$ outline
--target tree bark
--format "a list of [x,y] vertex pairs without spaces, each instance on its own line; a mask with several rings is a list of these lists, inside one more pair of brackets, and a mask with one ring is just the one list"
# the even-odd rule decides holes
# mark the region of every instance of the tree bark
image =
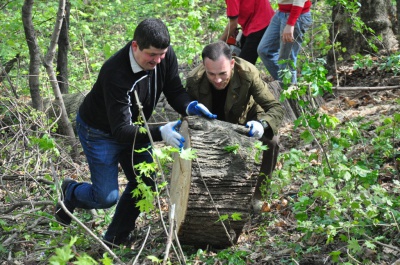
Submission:
[[[251,200],[260,165],[255,162],[255,150],[254,145],[255,139],[245,135],[248,129],[242,126],[216,120],[210,120],[197,116],[185,117],[181,127],[180,132],[187,140],[184,148],[191,148],[196,150],[197,159],[190,161],[176,157],[172,168],[171,187],[170,191],[171,197],[171,205],[176,204],[175,217],[179,240],[183,244],[192,245],[202,247],[209,245],[216,247],[226,247],[236,243],[241,232],[250,215],[251,207]],[[237,153],[227,151],[224,147],[236,145],[240,145]],[[239,213],[242,220],[232,220],[232,214]],[[222,223],[220,217],[224,215],[230,217]]]
[[70,1],[66,1],[65,11],[65,15],[63,20],[59,38],[58,43],[57,66],[57,74],[58,72],[57,78],[61,93],[64,94],[69,94],[68,71],[68,62],[69,40],[69,20],[71,5]]
[[[368,44],[368,40],[373,42],[381,52],[388,54],[398,49],[398,42],[395,33],[397,30],[396,16],[395,9],[391,0],[360,0],[361,6],[359,13],[357,14],[366,25],[375,31],[373,34],[365,32],[363,34],[355,32],[352,28],[354,25],[354,21],[341,5],[333,6],[332,19],[333,23],[330,32],[330,39],[333,44],[340,42],[341,44],[340,48],[345,48],[344,52],[341,51],[344,49],[337,49],[334,56],[332,50],[328,56],[328,65],[332,64],[335,58],[343,57],[344,61],[351,59],[351,55],[358,54],[358,53],[363,54],[374,52]],[[371,36],[382,36],[382,40],[378,42],[377,38],[372,39]]]
[[61,29],[64,14],[65,10],[65,4],[66,0],[59,0],[59,6],[55,26],[52,35],[49,48],[45,56],[43,63],[46,69],[53,91],[55,98],[56,103],[60,106],[61,110],[61,115],[60,124],[63,129],[62,133],[67,136],[70,144],[73,149],[73,157],[78,157],[78,151],[75,138],[75,134],[71,124],[69,120],[67,112],[64,104],[63,99],[57,80],[53,65],[53,61],[56,50],[56,47]]
[[40,94],[40,84],[39,79],[41,59],[40,49],[37,40],[32,20],[32,12],[33,0],[25,0],[22,9],[22,18],[24,29],[26,39],[29,50],[30,59],[29,66],[29,87],[32,100],[32,107],[38,110],[43,110],[43,102],[42,98]]

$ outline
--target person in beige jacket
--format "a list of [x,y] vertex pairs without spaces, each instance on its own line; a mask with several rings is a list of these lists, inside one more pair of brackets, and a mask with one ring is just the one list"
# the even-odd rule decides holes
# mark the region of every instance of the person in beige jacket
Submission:
[[190,72],[187,78],[186,85],[186,89],[191,97],[208,108],[212,113],[217,115],[217,119],[231,123],[244,125],[250,128],[249,136],[255,137],[268,146],[268,150],[264,151],[260,171],[252,201],[253,209],[256,213],[261,210],[262,202],[262,194],[260,188],[266,177],[270,178],[275,167],[277,161],[279,150],[279,138],[278,131],[282,121],[284,113],[283,107],[274,97],[269,90],[268,85],[261,79],[260,74],[256,67],[252,64],[243,59],[233,56],[229,47],[224,41],[219,41],[205,46],[202,52],[202,57],[203,63],[199,65]]

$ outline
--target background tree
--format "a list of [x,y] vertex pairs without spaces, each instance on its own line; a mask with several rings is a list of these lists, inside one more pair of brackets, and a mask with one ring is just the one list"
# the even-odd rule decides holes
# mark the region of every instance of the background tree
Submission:
[[330,40],[332,44],[336,45],[336,49],[331,50],[329,57],[329,63],[333,62],[335,58],[332,53],[336,52],[336,59],[341,57],[344,61],[351,59],[351,56],[359,53],[364,54],[368,54],[380,52],[386,54],[390,54],[398,50],[398,42],[396,34],[398,31],[397,27],[396,8],[395,3],[391,0],[376,0],[372,1],[368,0],[355,1],[351,0],[349,1],[328,1],[334,5],[332,11],[332,25],[330,29]]
[[30,58],[29,63],[29,88],[32,101],[32,105],[35,109],[39,110],[43,110],[43,101],[40,90],[40,85],[39,78],[40,74],[41,58],[41,54],[40,50],[35,33],[34,26],[32,20],[32,9],[34,1],[32,0],[25,0],[22,10],[22,19],[24,26],[24,30],[29,51]]
[[68,63],[69,41],[69,31],[70,15],[71,5],[70,1],[66,1],[65,12],[63,19],[62,25],[58,42],[57,63],[57,78],[61,93],[64,94],[69,94],[68,71]]

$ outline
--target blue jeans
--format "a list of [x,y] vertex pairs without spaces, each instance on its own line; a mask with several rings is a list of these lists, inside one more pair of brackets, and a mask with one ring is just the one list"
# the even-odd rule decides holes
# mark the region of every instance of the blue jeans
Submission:
[[[279,71],[289,67],[292,74],[291,84],[297,84],[297,71],[296,69],[297,57],[303,41],[304,34],[308,30],[312,23],[312,17],[310,12],[301,14],[296,23],[294,29],[294,42],[288,43],[283,43],[282,38],[282,33],[286,25],[289,14],[278,11],[277,10],[261,40],[257,50],[258,54],[271,76],[276,80],[282,81]],[[281,64],[277,64],[281,60],[292,60],[294,67],[287,63]]]
[[[66,197],[64,202],[69,209],[79,208],[88,209],[101,209],[108,208],[114,205],[118,202],[113,219],[105,235],[105,239],[111,242],[118,244],[124,241],[135,227],[135,221],[140,212],[136,205],[138,199],[132,197],[132,192],[137,186],[136,175],[141,175],[134,170],[132,164],[137,164],[145,161],[149,163],[153,161],[151,154],[147,152],[138,153],[134,152],[133,161],[132,160],[132,144],[128,143],[119,143],[110,134],[89,126],[83,121],[78,112],[76,120],[77,132],[89,166],[91,177],[91,183],[74,183],[69,185],[66,193]],[[118,164],[120,164],[128,181],[127,185],[119,200],[118,169]],[[151,178],[142,176],[142,180],[148,185],[153,187],[154,183]],[[135,150],[149,146],[149,143],[135,144]]]

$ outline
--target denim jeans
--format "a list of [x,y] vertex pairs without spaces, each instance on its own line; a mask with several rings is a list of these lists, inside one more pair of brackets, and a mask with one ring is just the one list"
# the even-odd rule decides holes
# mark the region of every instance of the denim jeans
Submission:
[[[282,38],[282,34],[287,22],[290,13],[285,13],[278,11],[276,11],[258,47],[257,51],[263,63],[272,77],[276,80],[282,81],[279,71],[289,67],[292,74],[291,84],[297,84],[297,71],[296,69],[297,57],[303,41],[304,34],[308,30],[312,23],[312,17],[310,12],[305,13],[300,15],[294,27],[294,42],[288,43],[283,43]],[[279,60],[292,60],[294,67],[292,67],[290,63],[278,64]]]
[[[91,176],[91,183],[74,183],[69,185],[66,194],[65,205],[72,210],[75,208],[92,209],[101,209],[108,208],[114,205],[118,202],[113,219],[105,235],[105,239],[111,242],[118,244],[124,241],[135,227],[135,221],[140,212],[136,205],[138,199],[132,197],[132,192],[137,186],[136,175],[141,175],[131,166],[145,161],[149,163],[153,161],[151,154],[147,152],[138,153],[134,152],[133,161],[132,158],[132,144],[128,143],[119,143],[110,134],[89,126],[83,121],[78,112],[76,120],[77,132],[82,146],[87,159]],[[119,200],[118,169],[118,164],[120,164],[128,181],[126,187]],[[143,181],[148,185],[153,187],[154,185],[152,178],[142,176]],[[149,143],[135,144],[135,150],[149,146]]]

